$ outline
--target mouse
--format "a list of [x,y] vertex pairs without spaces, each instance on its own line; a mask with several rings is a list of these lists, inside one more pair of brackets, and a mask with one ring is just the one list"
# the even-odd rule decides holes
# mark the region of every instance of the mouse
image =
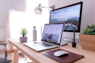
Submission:
[[70,54],[69,53],[69,52],[61,50],[54,52],[54,56],[60,57],[61,56]]

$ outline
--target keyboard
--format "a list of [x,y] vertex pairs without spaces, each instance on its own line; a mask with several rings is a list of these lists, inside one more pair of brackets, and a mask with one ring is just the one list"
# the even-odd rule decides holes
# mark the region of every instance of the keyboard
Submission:
[[54,46],[52,45],[41,42],[34,42],[34,43],[45,47]]

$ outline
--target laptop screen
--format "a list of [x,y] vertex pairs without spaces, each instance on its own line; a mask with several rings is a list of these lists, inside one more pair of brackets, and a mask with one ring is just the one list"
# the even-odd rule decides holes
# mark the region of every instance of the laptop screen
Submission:
[[48,42],[60,45],[62,33],[63,27],[64,24],[45,24],[43,32],[42,41]]

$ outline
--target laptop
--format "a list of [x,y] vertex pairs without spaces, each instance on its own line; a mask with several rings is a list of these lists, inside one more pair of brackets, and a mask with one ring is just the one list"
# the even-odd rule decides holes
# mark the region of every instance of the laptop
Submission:
[[43,33],[41,41],[36,41],[24,43],[24,45],[25,45],[35,50],[36,51],[40,51],[53,48],[58,47],[60,46],[62,34],[63,29],[64,25],[65,24],[45,24],[44,27]]

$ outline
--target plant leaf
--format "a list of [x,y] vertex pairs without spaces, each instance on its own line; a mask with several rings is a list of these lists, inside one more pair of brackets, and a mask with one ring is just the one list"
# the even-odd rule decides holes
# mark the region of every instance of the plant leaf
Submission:
[[20,33],[23,37],[26,37],[24,36],[28,34],[27,33],[26,28],[21,28]]
[[95,24],[92,24],[92,26],[87,25],[87,27],[85,28],[83,28],[82,33],[83,34],[95,35]]

